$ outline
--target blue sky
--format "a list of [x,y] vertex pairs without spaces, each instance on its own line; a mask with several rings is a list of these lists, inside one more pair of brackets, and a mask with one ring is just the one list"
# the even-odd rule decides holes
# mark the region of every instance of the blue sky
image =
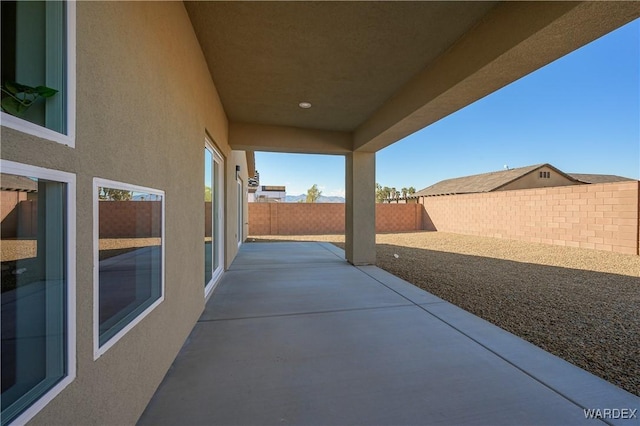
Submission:
[[[506,165],[512,168],[547,162],[566,172],[613,174],[640,179],[640,19],[629,24],[556,61],[416,133],[378,152],[376,156],[376,181],[384,186],[400,188],[412,186],[419,190],[443,179],[500,170]],[[301,194],[314,184],[318,184],[324,195],[344,195],[344,156],[334,156],[269,153],[256,152],[256,164],[262,185],[286,185],[289,196]]]

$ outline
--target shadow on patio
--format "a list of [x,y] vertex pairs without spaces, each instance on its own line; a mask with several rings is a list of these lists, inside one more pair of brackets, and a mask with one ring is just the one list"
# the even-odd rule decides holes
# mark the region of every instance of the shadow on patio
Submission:
[[246,243],[214,293],[194,329],[138,424],[495,424],[577,424],[594,422],[586,418],[583,409],[639,409],[640,399],[455,306],[409,284],[375,266],[353,267],[346,262],[342,251],[329,243]]

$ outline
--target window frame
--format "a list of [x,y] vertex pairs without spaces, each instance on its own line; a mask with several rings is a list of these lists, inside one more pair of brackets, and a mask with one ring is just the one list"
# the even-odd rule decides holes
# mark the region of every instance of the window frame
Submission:
[[76,174],[29,165],[8,160],[0,159],[0,167],[4,173],[50,180],[66,184],[66,208],[66,258],[65,265],[67,269],[66,290],[66,311],[65,316],[67,337],[65,366],[67,374],[13,420],[11,424],[24,424],[30,420],[46,406],[70,384],[75,380],[76,376],[76,237]]
[[[166,197],[164,191],[123,182],[100,178],[93,178],[93,281],[93,319],[94,361],[105,353],[164,301],[165,293],[166,244],[165,235]],[[99,311],[100,304],[99,291],[99,187],[105,187],[153,194],[162,196],[161,207],[161,276],[160,295],[156,300],[104,343],[100,346]]]
[[[215,223],[215,212],[212,210],[212,227],[214,234],[215,241],[220,245],[218,255],[219,266],[212,271],[212,278],[205,286],[204,291],[205,299],[208,299],[217,285],[224,272],[225,245],[224,230],[225,180],[224,166],[225,160],[209,138],[205,136],[205,149],[209,151],[212,155],[213,162],[218,164],[218,176],[213,176],[218,180],[214,180],[214,184],[220,192],[218,195],[218,223]],[[212,188],[212,201],[214,200],[215,194],[215,188]],[[215,208],[215,203],[212,203],[212,208]],[[215,232],[219,232],[217,238]]]
[[61,133],[1,111],[0,112],[0,119],[2,127],[9,128],[20,132],[65,145],[71,148],[75,148],[76,130],[76,20],[76,1],[65,1],[66,37],[66,65],[65,92],[66,102],[65,106],[66,112],[66,134]]

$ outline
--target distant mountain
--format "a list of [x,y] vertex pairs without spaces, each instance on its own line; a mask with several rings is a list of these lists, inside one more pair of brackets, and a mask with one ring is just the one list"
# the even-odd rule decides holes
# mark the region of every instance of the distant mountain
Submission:
[[[320,203],[345,203],[344,197],[336,196],[327,196],[321,195],[317,202]],[[285,201],[288,203],[305,202],[306,198],[305,194],[295,196],[287,195]]]
[[306,196],[302,194],[301,195],[295,196],[286,195],[285,202],[292,203],[298,202],[306,200]]

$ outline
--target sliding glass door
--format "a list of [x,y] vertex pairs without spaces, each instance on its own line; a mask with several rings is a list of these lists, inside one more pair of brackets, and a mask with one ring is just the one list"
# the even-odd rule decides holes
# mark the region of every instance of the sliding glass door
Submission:
[[204,247],[205,265],[204,276],[205,294],[208,295],[215,285],[223,271],[224,250],[223,239],[223,218],[222,201],[224,200],[223,191],[224,186],[223,183],[223,159],[213,146],[209,140],[205,140],[204,154],[204,206],[205,210],[204,239]]

